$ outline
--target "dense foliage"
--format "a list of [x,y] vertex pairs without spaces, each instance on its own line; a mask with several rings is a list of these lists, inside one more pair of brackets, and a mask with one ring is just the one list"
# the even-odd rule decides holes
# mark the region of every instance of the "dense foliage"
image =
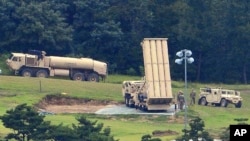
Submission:
[[175,53],[184,48],[192,50],[195,62],[188,66],[188,79],[192,81],[207,82],[240,83],[247,83],[250,78],[249,74],[250,62],[249,40],[250,36],[250,4],[249,0],[243,0],[239,1],[235,0],[230,1],[226,0],[122,0],[21,0],[0,0],[0,30],[1,34],[0,43],[0,51],[7,53],[15,51],[25,52],[30,49],[45,50],[48,55],[79,56],[89,57],[107,62],[109,66],[110,73],[125,73],[141,75],[141,69],[143,65],[140,43],[145,37],[161,37],[168,38],[168,46],[172,79],[177,80],[183,79],[184,75],[184,71],[183,66],[174,63]]

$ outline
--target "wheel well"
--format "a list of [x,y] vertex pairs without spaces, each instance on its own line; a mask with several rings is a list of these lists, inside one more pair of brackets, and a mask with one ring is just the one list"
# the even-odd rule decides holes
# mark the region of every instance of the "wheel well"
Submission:
[[41,71],[39,70],[43,70],[46,71],[49,76],[49,69],[47,68],[37,68],[36,72]]
[[99,77],[99,74],[97,72],[90,70],[74,69],[70,69],[70,74],[71,78],[75,73],[80,73],[84,74],[85,78],[86,77],[90,74],[94,73],[98,75]]
[[224,100],[229,101],[225,98],[221,98],[220,102],[221,101]]
[[203,96],[199,98],[199,101],[204,98],[207,99],[205,98],[207,97]]

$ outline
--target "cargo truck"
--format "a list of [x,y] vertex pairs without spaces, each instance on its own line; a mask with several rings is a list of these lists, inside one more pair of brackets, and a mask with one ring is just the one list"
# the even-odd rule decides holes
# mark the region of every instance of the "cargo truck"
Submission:
[[153,111],[162,110],[168,110],[173,102],[170,72],[168,53],[167,38],[145,38],[141,43],[142,48],[143,52],[144,65],[145,75],[142,80],[136,81],[123,81],[122,88],[122,94],[124,98],[125,104],[129,107],[134,107],[143,110]]
[[107,73],[107,64],[104,62],[99,61],[91,59],[92,58],[76,58],[66,57],[50,56],[46,56],[46,52],[44,51],[31,50],[28,54],[20,53],[11,53],[11,55],[6,61],[6,63],[10,69],[14,71],[15,75],[20,75],[26,77],[46,77],[44,78],[51,76],[51,77],[56,76],[68,76],[70,79],[80,81],[91,81],[98,82],[100,77],[103,79],[106,77]]

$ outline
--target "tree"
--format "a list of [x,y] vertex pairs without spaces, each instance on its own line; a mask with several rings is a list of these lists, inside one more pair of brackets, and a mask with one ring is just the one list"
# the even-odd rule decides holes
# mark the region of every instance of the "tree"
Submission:
[[2,31],[2,37],[0,40],[0,47],[4,47],[7,50],[26,51],[30,49],[46,50],[48,52],[55,52],[55,50],[59,50],[62,52],[67,52],[68,46],[72,39],[72,30],[71,26],[64,22],[64,18],[59,11],[56,11],[53,7],[52,3],[48,1],[31,1],[27,0],[25,1],[17,1],[13,2],[5,1],[1,1],[0,12],[4,15],[3,18],[0,18],[0,25],[3,25],[3,27],[0,27],[0,31]]
[[185,134],[181,136],[183,137],[181,137],[176,140],[180,141],[192,139],[192,140],[196,141],[199,139],[197,138],[202,138],[206,140],[207,141],[212,141],[212,139],[207,131],[204,130],[205,125],[203,121],[198,117],[194,117],[196,118],[193,118],[189,124],[190,128],[191,128],[190,130],[184,129],[181,131]]
[[1,116],[0,117],[5,127],[9,128],[14,130],[14,132],[9,134],[4,138],[9,139],[14,139],[19,141],[40,140],[46,140],[63,141],[67,140],[68,141],[84,140],[85,141],[116,141],[111,135],[111,128],[104,128],[102,123],[97,124],[97,120],[93,122],[88,120],[83,116],[76,117],[76,120],[79,122],[78,125],[72,124],[72,128],[67,126],[63,126],[63,124],[55,125],[50,125],[50,122],[46,122],[42,119],[45,117],[40,115],[35,109],[30,106],[26,104],[20,104],[22,105],[17,105],[14,109],[8,110],[5,115]]
[[63,124],[61,124],[54,126],[55,125],[51,126],[50,131],[50,132],[47,133],[47,138],[53,139],[55,141],[72,141],[79,140],[79,138],[75,131],[71,128],[67,126],[63,126]]
[[[123,55],[121,51],[124,47],[125,43],[122,39],[123,39],[124,34],[120,26],[120,22],[113,19],[111,17],[112,14],[109,8],[110,6],[110,1],[106,0],[90,0],[86,1],[80,0],[75,0],[74,3],[75,10],[74,19],[72,24],[75,31],[73,35],[74,39],[73,51],[76,55],[76,53],[81,54],[86,57],[89,57],[107,62],[109,66],[116,66],[115,63],[120,60]],[[119,66],[123,66],[123,62],[121,62]],[[115,70],[116,68],[112,69]]]
[[5,115],[1,116],[0,117],[1,121],[2,120],[4,126],[8,128],[12,129],[15,131],[12,133],[10,133],[4,138],[9,139],[15,139],[20,141],[24,141],[26,140],[28,141],[32,139],[36,139],[36,135],[44,135],[48,130],[49,122],[43,122],[44,116],[40,116],[38,112],[33,108],[32,107],[27,105],[28,104],[22,104],[17,106],[16,105],[15,109],[8,110]]

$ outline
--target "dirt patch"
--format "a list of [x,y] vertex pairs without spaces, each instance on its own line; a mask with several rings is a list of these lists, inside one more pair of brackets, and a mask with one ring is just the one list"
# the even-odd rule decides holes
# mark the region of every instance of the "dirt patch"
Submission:
[[[123,104],[114,101],[102,100],[85,99],[79,98],[74,98],[62,95],[48,95],[39,102],[36,106],[39,110],[40,114],[44,115],[60,113],[94,113],[99,110],[109,106],[118,105]],[[177,135],[178,133],[170,130],[162,131],[157,130],[152,132],[152,135],[156,137],[164,136]],[[180,121],[182,120],[175,117],[173,117],[173,120],[171,117],[169,121],[172,122]],[[144,122],[149,122],[147,118],[140,120]],[[130,120],[127,118],[123,120]]]
[[174,135],[178,135],[178,132],[170,130],[163,131],[155,130],[157,131],[153,131],[152,135],[157,137],[164,136]]
[[183,124],[185,120],[183,116],[178,116],[174,115],[169,117],[167,122],[170,123],[178,123]]
[[100,109],[101,109],[106,106],[104,105],[95,106],[91,105],[85,104],[82,104],[78,105],[50,105],[46,106],[44,110],[49,111],[47,112],[58,113],[94,113]]
[[94,113],[98,110],[110,105],[116,105],[120,103],[113,101],[102,100],[97,100],[78,98],[74,98],[61,95],[48,95],[39,102],[36,106],[40,111],[51,113]]

